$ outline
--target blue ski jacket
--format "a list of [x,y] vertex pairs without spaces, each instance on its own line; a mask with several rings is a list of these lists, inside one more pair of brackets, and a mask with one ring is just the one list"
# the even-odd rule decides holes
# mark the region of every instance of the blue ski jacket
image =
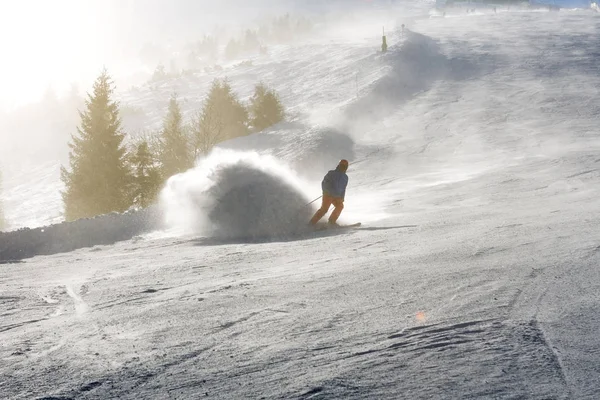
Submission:
[[322,182],[322,187],[323,193],[333,197],[342,198],[343,201],[345,197],[346,188],[348,183],[348,176],[344,172],[337,170],[330,170],[325,176]]

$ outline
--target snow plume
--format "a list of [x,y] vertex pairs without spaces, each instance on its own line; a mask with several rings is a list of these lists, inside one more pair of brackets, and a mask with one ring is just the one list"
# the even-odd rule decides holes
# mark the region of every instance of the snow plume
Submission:
[[161,194],[167,224],[185,233],[203,234],[223,239],[247,240],[284,238],[298,234],[305,230],[313,209],[306,205],[309,200],[302,192],[302,183],[291,170],[273,157],[260,155],[253,152],[239,152],[228,150],[216,149],[205,159],[201,160],[196,168],[171,178]]

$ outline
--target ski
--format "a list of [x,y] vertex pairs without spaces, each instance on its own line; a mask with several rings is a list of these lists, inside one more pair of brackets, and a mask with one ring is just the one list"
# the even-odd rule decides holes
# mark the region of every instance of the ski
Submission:
[[351,224],[343,225],[322,224],[318,224],[314,227],[316,231],[329,230],[348,229],[360,227],[363,224],[360,222]]

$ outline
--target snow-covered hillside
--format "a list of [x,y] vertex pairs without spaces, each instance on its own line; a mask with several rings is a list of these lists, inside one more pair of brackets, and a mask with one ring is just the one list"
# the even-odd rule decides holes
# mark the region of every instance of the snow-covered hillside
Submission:
[[[44,242],[41,229],[0,236],[0,276],[0,397],[15,399],[187,398],[410,399],[597,399],[600,395],[600,330],[599,213],[600,209],[599,60],[600,16],[582,11],[516,12],[411,18],[404,35],[399,28],[389,34],[390,52],[377,55],[378,41],[341,36],[324,43],[310,42],[278,49],[275,58],[227,70],[235,89],[245,97],[259,78],[274,86],[290,109],[292,120],[261,133],[226,143],[193,170],[169,180],[159,210],[169,223],[157,230],[153,217],[134,214],[125,239],[107,217],[56,229],[46,240],[59,245],[27,248],[28,234]],[[320,195],[320,178],[342,158],[350,159],[350,181],[342,221],[364,223],[356,230],[312,232],[301,226],[317,205],[303,205]],[[200,76],[127,95],[127,102],[151,110],[161,110],[173,88],[188,100],[186,111],[193,110],[213,76]],[[11,202],[37,199],[24,187],[11,186]],[[85,242],[88,223],[98,243]],[[158,123],[162,115],[148,111],[152,123]],[[25,248],[21,256],[10,249]]]

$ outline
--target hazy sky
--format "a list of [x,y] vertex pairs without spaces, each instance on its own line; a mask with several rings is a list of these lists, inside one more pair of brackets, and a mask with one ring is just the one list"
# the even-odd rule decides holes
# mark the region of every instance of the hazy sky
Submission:
[[379,4],[391,4],[391,0],[147,0],[0,0],[0,48],[3,52],[0,74],[0,108],[11,108],[19,104],[36,100],[51,86],[58,91],[66,90],[71,82],[90,82],[105,65],[114,73],[128,60],[134,59],[145,42],[156,41],[164,42],[197,38],[216,24],[230,24],[238,20],[251,21],[262,14],[279,15],[286,11],[316,13],[325,9],[346,8],[358,5],[370,7]]

